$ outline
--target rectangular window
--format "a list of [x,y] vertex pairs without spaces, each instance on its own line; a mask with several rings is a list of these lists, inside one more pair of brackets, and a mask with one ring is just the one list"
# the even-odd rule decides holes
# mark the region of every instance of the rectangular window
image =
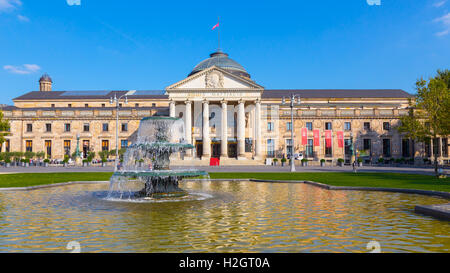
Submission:
[[313,125],[312,122],[306,122],[306,128],[310,131],[314,130],[313,129]]
[[325,130],[332,130],[332,123],[330,122],[326,122],[325,125]]
[[274,157],[275,155],[275,144],[273,139],[267,139],[267,156],[270,157]]
[[32,140],[26,140],[26,152],[30,152],[34,151],[32,149]]
[[287,155],[293,155],[293,146],[292,139],[286,139],[286,151]]
[[245,152],[249,153],[253,151],[253,140],[248,138],[246,138],[245,141]]
[[87,104],[85,104],[85,108],[88,108],[90,106]]
[[109,151],[109,140],[102,140],[102,151]]
[[156,103],[152,103],[152,107],[156,107]]
[[430,139],[426,139],[428,140],[425,140],[425,152],[427,157],[431,157],[431,142],[430,144],[431,140]]
[[89,132],[90,130],[90,124],[89,123],[85,123],[83,126],[83,131],[85,132]]
[[448,157],[448,138],[443,138],[442,141],[442,156],[447,157]]
[[51,123],[47,123],[46,126],[46,132],[51,132],[52,130],[52,124]]
[[402,139],[402,157],[406,158],[410,157],[410,140],[408,139]]
[[267,119],[270,120],[272,118],[271,105],[267,105]]
[[107,106],[105,104],[101,104],[101,107],[104,108]]
[[103,131],[105,132],[109,131],[109,124],[107,123],[103,123],[102,126]]
[[383,157],[391,157],[391,140],[389,139],[383,139]]
[[68,108],[71,108],[72,106],[72,104],[68,104]]
[[435,139],[433,139],[433,155],[437,154],[436,153],[437,150],[438,156],[442,155],[440,153],[440,139],[438,138]]
[[287,122],[286,125],[286,131],[291,131],[292,129],[292,123],[291,122]]
[[325,151],[325,157],[330,157],[334,156],[332,154],[332,146],[330,147],[326,147],[326,140],[323,141],[325,141],[324,145]]
[[55,104],[51,104],[51,108],[55,108]]
[[135,107],[138,108],[139,107],[139,103],[135,103]]
[[344,151],[346,156],[351,156],[352,154],[352,140],[350,139],[344,139]]
[[45,140],[45,146],[46,150],[47,158],[51,158],[52,152],[52,144],[51,140]]
[[121,126],[121,131],[123,132],[127,132],[128,130],[128,124],[126,123],[122,123]]
[[71,141],[69,140],[64,140],[64,155],[66,155],[70,156],[71,146]]
[[71,124],[70,123],[66,123],[65,125],[64,123],[64,131],[66,132],[70,132],[71,130]]
[[390,123],[388,122],[383,122],[383,130],[389,131],[390,129]]
[[269,131],[269,132],[273,131],[274,128],[273,123],[274,122],[268,122],[267,125],[267,131]]
[[10,152],[10,140],[6,140],[5,143],[5,152]]
[[27,132],[32,132],[32,126],[33,128],[32,124],[27,124],[26,129]]
[[367,154],[371,156],[372,154],[372,150],[371,139],[363,139],[363,149]]
[[364,122],[364,130],[369,131],[370,131],[370,122]]
[[314,149],[313,143],[313,139],[309,139],[307,140],[306,153],[306,157],[310,158],[314,157],[313,152],[314,152],[313,147]]
[[121,140],[121,148],[127,148],[128,146],[128,140]]
[[347,131],[351,131],[351,122],[345,122],[344,125],[344,130]]

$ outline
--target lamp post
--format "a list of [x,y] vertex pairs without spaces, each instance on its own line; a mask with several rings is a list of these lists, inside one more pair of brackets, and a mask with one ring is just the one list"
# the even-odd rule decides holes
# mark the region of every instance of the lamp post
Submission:
[[116,93],[114,93],[114,97],[111,97],[110,99],[110,103],[112,106],[115,102],[116,114],[116,149],[115,147],[116,154],[115,161],[114,172],[118,171],[117,170],[118,162],[118,156],[119,152],[118,151],[118,146],[119,120],[119,113],[120,103],[119,103],[122,98],[124,98],[124,104],[126,105],[128,102],[128,97],[129,95],[133,95],[136,91],[137,90],[131,90],[117,98]]
[[81,164],[81,156],[79,146],[80,135],[78,132],[76,136],[77,142],[77,144],[75,154],[75,164],[78,166],[82,165]]
[[356,172],[357,165],[356,158],[355,148],[353,136],[353,132],[350,132],[351,142],[351,163],[354,167],[354,171]]
[[[296,103],[296,98],[298,106],[301,102],[301,100],[300,96],[293,94],[291,94],[289,103],[291,111],[291,147],[290,166],[290,170],[291,172],[295,172],[296,171],[295,167],[294,156],[293,158],[294,152],[294,118],[293,120],[294,112],[294,107]],[[286,99],[284,96],[282,99],[282,105],[286,105]]]

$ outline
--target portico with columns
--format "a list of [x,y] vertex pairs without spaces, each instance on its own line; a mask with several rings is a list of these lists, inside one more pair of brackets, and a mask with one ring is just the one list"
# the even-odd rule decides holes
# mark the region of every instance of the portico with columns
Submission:
[[198,158],[204,160],[208,160],[212,157],[224,159],[232,158],[240,160],[255,160],[262,159],[263,148],[261,146],[261,96],[264,88],[248,78],[239,76],[217,66],[212,66],[189,76],[185,79],[166,88],[169,99],[169,116],[182,118],[185,123],[185,141],[194,145],[195,149],[183,158],[187,159]]

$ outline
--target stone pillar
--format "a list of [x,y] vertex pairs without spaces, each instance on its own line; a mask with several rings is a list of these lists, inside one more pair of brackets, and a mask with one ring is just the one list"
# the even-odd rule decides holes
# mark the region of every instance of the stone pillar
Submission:
[[237,126],[237,137],[238,155],[238,159],[245,159],[245,110],[244,101],[240,100],[238,105]]
[[175,117],[175,103],[174,101],[170,101],[169,106],[170,111],[170,115],[168,116],[172,117]]
[[[188,144],[192,144],[192,102],[190,101],[186,101],[185,121],[185,139]],[[191,157],[192,155],[192,151],[194,150],[190,149],[192,150],[187,150],[186,153],[187,157]]]
[[261,123],[261,101],[257,99],[256,103],[255,112],[255,125],[256,129],[255,136],[255,159],[262,159],[262,148]]
[[209,116],[210,118],[209,109],[209,102],[204,100],[203,105],[203,135],[202,133],[203,139],[203,158],[210,158],[211,156],[211,144],[210,135]]
[[222,130],[221,135],[221,158],[228,158],[228,137],[227,130],[228,132],[227,115],[227,103],[226,101],[222,101],[221,106],[222,104],[222,115],[221,126]]

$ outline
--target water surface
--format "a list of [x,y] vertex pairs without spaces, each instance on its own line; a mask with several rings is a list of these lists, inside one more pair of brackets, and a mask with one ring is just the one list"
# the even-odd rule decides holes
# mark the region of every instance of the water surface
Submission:
[[382,252],[450,252],[450,223],[414,213],[415,204],[427,205],[449,202],[443,199],[410,194],[350,191],[331,191],[304,184],[202,181],[180,183],[181,187],[189,191],[212,197],[189,201],[146,203],[117,202],[105,200],[108,184],[88,185],[74,185],[28,191],[0,192],[0,252],[68,252],[66,245],[72,240],[80,243],[82,252],[367,252],[367,243],[374,240],[380,243]]

